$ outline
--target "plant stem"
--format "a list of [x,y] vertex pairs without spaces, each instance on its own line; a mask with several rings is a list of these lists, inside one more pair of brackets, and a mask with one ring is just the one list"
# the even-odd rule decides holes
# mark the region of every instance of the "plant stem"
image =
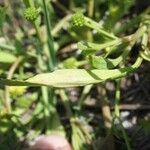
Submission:
[[98,30],[96,31],[107,37],[111,39],[118,39],[118,37],[117,37],[111,33],[108,32],[104,30],[101,26],[101,25],[98,24],[98,23],[87,17],[83,17],[85,18],[85,25],[90,28],[96,30]]
[[66,110],[66,113],[68,118],[71,118],[72,114],[71,108],[69,102],[69,100],[64,90],[62,88],[59,92],[60,96],[63,101],[63,104]]
[[50,116],[49,107],[49,101],[47,87],[43,87],[42,85],[41,89],[42,93],[42,98],[44,106],[44,111],[45,123],[46,129],[48,129],[49,121],[49,114]]
[[106,90],[104,86],[102,84],[101,88],[99,85],[98,90],[99,94],[100,92],[101,98],[101,108],[104,121],[104,123],[106,130],[106,134],[107,134],[105,142],[104,142],[102,147],[104,147],[101,149],[104,149],[105,146],[105,149],[111,150],[115,150],[114,140],[111,132],[112,124],[112,119],[109,103],[107,97]]
[[82,108],[83,101],[85,100],[89,93],[93,85],[88,85],[86,86],[85,86],[82,93],[78,102],[78,106],[77,106],[79,110],[79,112]]
[[[54,105],[54,101],[55,97],[54,94],[54,90],[53,88],[41,87],[42,99],[44,110],[45,121],[46,131],[52,130],[58,126],[60,126],[61,125],[58,116],[56,109]],[[45,1],[46,0],[43,0],[44,9],[45,17],[46,15],[46,20],[48,35],[48,42],[49,50],[48,68],[52,71],[54,70],[55,58],[55,54],[54,50],[53,39],[51,35],[50,23],[49,20],[47,7]],[[33,21],[32,23],[36,31],[38,40],[39,40],[40,46],[40,48],[44,49],[46,43],[43,41],[42,36],[40,30],[40,28],[38,24],[35,19],[34,23]],[[44,68],[43,64],[47,65],[46,64],[41,55],[40,50],[37,50],[38,59],[38,63],[40,70],[41,71],[45,71]],[[28,0],[26,0],[26,7],[31,7],[32,5]],[[51,120],[54,118],[55,116],[55,120]],[[51,123],[50,125],[50,121],[52,121]],[[57,125],[54,124],[56,123]],[[33,7],[34,5],[33,3]]]
[[132,66],[133,68],[137,69],[141,64],[143,60],[143,58],[139,56],[135,62]]
[[105,49],[109,47],[114,47],[120,44],[121,44],[121,40],[119,39],[115,39],[117,40],[111,40],[107,42],[99,44],[90,42],[79,42],[78,44],[78,48],[80,48],[82,50],[89,51],[87,50],[99,51]]
[[127,147],[127,150],[131,150],[131,148],[130,143],[128,139],[129,139],[128,136],[125,131],[121,121],[119,117],[116,117],[116,119],[118,119],[120,124],[122,133]]
[[54,47],[53,38],[51,34],[51,27],[49,15],[47,5],[45,0],[42,0],[43,4],[45,18],[47,29],[48,40],[49,52],[49,67],[50,71],[53,71],[56,66],[56,60],[55,51]]
[[[87,9],[88,13],[88,17],[91,18],[93,17],[94,7],[94,0],[88,0],[88,8]],[[89,41],[93,41],[92,32],[90,31],[87,32],[87,37]]]
[[[23,58],[21,55],[14,63],[14,65],[13,63],[8,72],[7,79],[12,79],[14,73],[20,63],[23,59]],[[7,86],[5,86],[5,105],[8,113],[11,113],[11,104],[10,100],[9,87]]]
[[120,81],[121,83],[120,79],[116,81],[117,83],[116,91],[115,98],[115,116],[120,117],[119,102],[120,104]]
[[36,32],[41,44],[43,45],[44,42],[41,34],[40,29],[36,21],[32,23],[34,24],[33,25],[36,31]]
[[101,98],[101,107],[104,120],[104,122],[106,129],[110,129],[112,126],[112,119],[109,103],[106,95],[106,91],[104,87],[98,87],[98,90],[102,97]]
[[94,7],[94,0],[88,0],[88,15],[89,17],[93,17]]

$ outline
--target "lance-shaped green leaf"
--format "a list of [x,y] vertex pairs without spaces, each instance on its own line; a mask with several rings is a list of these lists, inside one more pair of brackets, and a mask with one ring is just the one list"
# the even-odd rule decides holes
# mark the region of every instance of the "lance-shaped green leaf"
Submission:
[[105,58],[104,58],[101,56],[97,56],[91,55],[90,57],[89,55],[89,60],[92,66],[93,67],[97,69],[108,69],[108,66],[106,61]]
[[105,80],[117,78],[124,76],[131,72],[135,70],[135,68],[131,67],[127,67],[125,68],[109,70],[102,70],[96,69],[92,70],[78,69],[65,69],[57,70],[51,73],[46,73],[40,74],[28,79],[29,80],[23,81],[6,80],[1,79],[0,82],[0,84],[4,85],[8,85],[33,86],[40,86],[45,85],[43,86],[61,87],[69,87],[84,86],[89,84],[93,84],[105,81]]
[[92,66],[96,69],[112,69],[116,67],[123,59],[122,55],[121,55],[118,57],[114,59],[106,58],[105,58],[101,56],[97,56],[91,55],[90,57],[89,55],[89,60]]

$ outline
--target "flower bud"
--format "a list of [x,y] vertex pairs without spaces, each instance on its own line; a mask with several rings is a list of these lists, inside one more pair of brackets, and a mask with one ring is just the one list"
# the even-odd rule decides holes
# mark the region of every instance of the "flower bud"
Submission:
[[39,10],[34,7],[30,7],[28,8],[24,11],[24,15],[27,20],[32,22],[36,20],[39,15]]
[[77,13],[73,15],[71,21],[73,26],[76,27],[82,27],[85,23],[85,19],[83,14],[81,13]]

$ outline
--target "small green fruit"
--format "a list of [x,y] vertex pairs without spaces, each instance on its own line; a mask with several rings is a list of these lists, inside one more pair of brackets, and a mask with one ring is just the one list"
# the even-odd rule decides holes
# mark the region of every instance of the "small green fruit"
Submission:
[[24,11],[24,15],[27,20],[32,22],[36,20],[39,15],[39,10],[34,7],[30,7],[28,8]]
[[81,13],[77,13],[73,15],[71,21],[73,26],[76,27],[82,27],[85,23],[85,19],[83,14]]

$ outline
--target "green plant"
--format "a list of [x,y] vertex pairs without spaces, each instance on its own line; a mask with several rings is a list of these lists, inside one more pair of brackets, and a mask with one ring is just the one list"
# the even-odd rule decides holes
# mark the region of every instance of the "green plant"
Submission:
[[[0,71],[4,77],[0,77],[0,85],[4,90],[5,99],[4,98],[0,92],[0,99],[4,99],[4,107],[2,104],[2,123],[5,122],[9,125],[9,121],[7,119],[7,114],[12,120],[9,126],[16,126],[17,122],[20,121],[19,130],[16,129],[13,133],[18,137],[25,136],[31,136],[27,134],[27,130],[35,130],[33,138],[42,133],[48,134],[54,132],[58,132],[65,135],[71,134],[68,139],[71,137],[71,141],[74,149],[77,150],[87,149],[89,145],[95,150],[98,148],[91,142],[97,134],[91,132],[88,125],[89,119],[82,118],[84,110],[83,105],[84,101],[89,94],[93,86],[97,88],[99,92],[98,94],[102,93],[103,100],[101,105],[103,113],[105,125],[107,132],[107,137],[112,138],[111,134],[112,134],[111,128],[114,124],[112,116],[105,116],[106,115],[111,115],[109,105],[107,102],[107,95],[103,84],[109,80],[113,80],[117,83],[116,90],[115,103],[114,120],[118,118],[121,128],[121,132],[125,140],[127,150],[131,148],[128,137],[121,123],[119,106],[120,102],[120,82],[122,77],[125,77],[134,72],[141,66],[143,59],[150,61],[150,54],[148,45],[150,21],[149,20],[150,13],[149,8],[144,12],[132,20],[127,24],[113,28],[119,21],[129,10],[129,8],[135,3],[127,0],[122,2],[110,0],[108,5],[104,5],[109,12],[109,14],[104,21],[103,19],[98,23],[91,18],[94,17],[98,20],[100,15],[96,18],[97,11],[93,12],[95,7],[104,3],[104,2],[95,1],[95,6],[93,0],[88,0],[87,10],[88,17],[84,16],[82,12],[87,12],[84,9],[72,15],[71,10],[74,5],[82,5],[80,1],[74,3],[74,1],[70,0],[70,5],[71,9],[64,8],[59,2],[53,1],[68,15],[60,21],[57,17],[59,23],[54,26],[52,20],[53,16],[56,19],[55,13],[53,13],[52,7],[50,2],[45,0],[39,1],[23,0],[26,9],[23,14],[21,11],[20,15],[27,26],[17,29],[14,41],[10,41],[14,44],[9,46],[6,41],[0,41],[0,48],[8,51],[9,52],[1,51],[0,54],[0,65],[2,67]],[[70,40],[78,41],[77,46],[82,57],[74,57],[68,58],[64,61],[60,61],[57,57],[56,53],[58,48],[70,42]],[[72,107],[70,100],[67,95],[65,88],[76,87],[80,86],[85,86],[76,105]],[[139,44],[140,50],[135,59],[134,57],[135,63],[131,64],[128,62],[131,52],[135,44]],[[3,32],[6,12],[5,8],[1,8],[2,13],[0,17],[1,22],[0,26],[2,36]],[[27,117],[25,120],[20,117],[28,108],[32,111],[32,116]],[[66,117],[64,122],[68,119],[71,130],[65,132],[66,127],[62,123],[63,115]],[[33,43],[25,47],[22,45],[24,37],[27,37]],[[65,110],[65,114],[59,112],[57,109],[59,103],[61,103]],[[126,35],[126,31],[131,27],[135,29],[135,25],[138,26],[130,35]],[[59,29],[66,28],[67,25],[67,35],[61,33]],[[28,92],[28,87],[35,87],[32,92]],[[10,129],[5,129],[3,133],[8,133]],[[111,120],[108,124],[107,117]],[[58,102],[59,96],[62,101]],[[31,25],[33,28],[28,31]],[[108,114],[105,111],[106,105]],[[81,37],[77,34],[81,32]],[[82,34],[86,34],[83,39]],[[34,65],[34,60],[38,64]],[[101,86],[102,92],[98,88]],[[14,112],[16,116],[11,116]],[[13,54],[9,54],[10,50]],[[22,127],[24,131],[20,131]],[[14,23],[14,20],[9,19]],[[9,68],[7,75],[7,68]]]

